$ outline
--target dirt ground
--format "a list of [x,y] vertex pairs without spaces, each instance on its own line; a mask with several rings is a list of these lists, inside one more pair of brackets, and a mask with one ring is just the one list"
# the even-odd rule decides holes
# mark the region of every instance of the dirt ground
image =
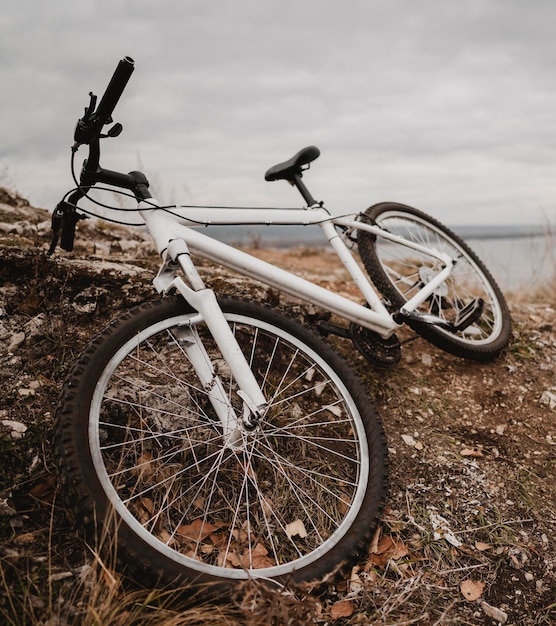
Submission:
[[[50,453],[55,406],[66,373],[82,347],[109,320],[134,303],[156,297],[148,282],[153,278],[154,256],[140,234],[99,226],[81,226],[75,253],[58,253],[49,260],[44,254],[49,244],[48,215],[7,191],[0,192],[0,533],[0,622],[10,624],[153,623],[290,624],[550,624],[556,622],[556,375],[556,289],[534,294],[507,294],[515,327],[511,345],[499,359],[485,365],[467,362],[443,353],[405,330],[399,337],[404,342],[401,362],[394,369],[375,369],[342,339],[336,345],[354,365],[369,388],[383,419],[389,443],[391,484],[386,510],[368,553],[343,578],[317,590],[292,590],[276,595],[261,589],[244,590],[227,607],[189,613],[168,608],[154,615],[144,597],[141,601],[111,582],[118,575],[105,571],[98,575],[98,559],[80,537],[78,525],[67,513]],[[339,265],[317,248],[290,251],[254,250],[255,254],[356,299]],[[253,285],[208,265],[204,273],[218,290],[265,300],[293,312],[310,325],[325,314],[294,302],[273,290]],[[106,618],[108,599],[118,618]],[[91,591],[90,576],[94,570],[97,593]]]

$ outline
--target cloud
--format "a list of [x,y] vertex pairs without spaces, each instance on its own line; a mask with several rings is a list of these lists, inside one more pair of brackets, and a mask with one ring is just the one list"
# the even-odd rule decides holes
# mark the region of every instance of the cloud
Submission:
[[520,221],[554,213],[553,189],[556,137],[556,42],[552,34],[556,5],[545,1],[527,5],[517,0],[473,0],[469,2],[352,0],[348,3],[329,0],[233,0],[164,0],[157,2],[119,0],[71,3],[52,0],[47,5],[34,0],[24,3],[8,2],[0,18],[0,77],[3,87],[0,168],[8,166],[19,189],[41,204],[53,204],[71,182],[67,168],[73,124],[87,102],[89,89],[100,95],[120,57],[135,56],[137,69],[114,117],[125,125],[121,138],[104,142],[105,167],[127,171],[142,163],[162,189],[162,196],[185,202],[293,206],[301,201],[285,183],[264,183],[264,170],[308,144],[318,144],[323,154],[305,178],[312,192],[336,210],[357,210],[386,198],[420,206],[446,221]]

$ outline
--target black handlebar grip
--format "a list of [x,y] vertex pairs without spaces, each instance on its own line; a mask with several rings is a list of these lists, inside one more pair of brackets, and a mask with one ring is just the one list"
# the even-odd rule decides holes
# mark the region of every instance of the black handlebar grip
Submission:
[[121,96],[134,69],[134,61],[131,57],[125,56],[119,63],[108,85],[95,113],[97,118],[104,124],[110,119],[113,111]]

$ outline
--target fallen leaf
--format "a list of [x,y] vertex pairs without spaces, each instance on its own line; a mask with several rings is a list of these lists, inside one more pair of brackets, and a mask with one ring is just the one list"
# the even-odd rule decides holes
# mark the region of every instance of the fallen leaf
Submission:
[[270,557],[266,556],[257,556],[252,558],[252,569],[260,569],[274,566],[276,563]]
[[272,500],[271,499],[264,496],[261,496],[261,503],[262,509],[266,517],[272,517],[274,513],[274,509]]
[[493,547],[489,544],[477,541],[476,543],[475,541],[475,548],[479,551],[484,551],[488,550],[492,548]]
[[154,508],[154,504],[152,500],[150,498],[142,497],[140,500],[141,504],[147,512],[151,515],[153,514]]
[[38,483],[29,491],[29,495],[41,502],[49,504],[52,504],[54,500],[55,490],[56,485],[54,479],[50,476],[43,480]]
[[510,554],[510,559],[513,563],[516,568],[517,569],[521,569],[522,565],[522,564],[517,558],[514,554]]
[[398,560],[409,554],[409,551],[407,547],[403,542],[396,540],[387,534],[381,538],[376,545],[373,546],[373,552],[370,553],[370,561],[372,564],[381,568],[385,568],[386,564],[389,560]]
[[408,555],[409,551],[407,547],[403,542],[399,541],[395,541],[394,544],[393,549],[390,554],[392,559],[397,560],[402,558]]
[[28,545],[34,542],[35,542],[36,538],[34,533],[32,532],[26,532],[28,533],[23,533],[19,535],[14,539],[14,543],[17,545]]
[[474,458],[479,458],[484,456],[482,452],[474,448],[465,448],[460,452],[461,456],[473,457]]
[[373,567],[376,567],[384,570],[389,559],[387,555],[372,554],[369,559],[368,563]]
[[358,566],[354,566],[351,571],[349,582],[349,589],[350,593],[357,593],[361,591],[364,587],[363,583],[358,573],[360,569]]
[[223,566],[228,568],[239,567],[243,567],[242,562],[236,554],[232,552],[227,552],[221,551],[218,556],[218,561],[217,563],[219,567]]
[[378,575],[375,571],[371,570],[370,570],[366,572],[368,581],[372,582],[373,583],[377,583],[378,581]]
[[195,507],[201,510],[204,510],[205,506],[205,499],[200,496],[194,500],[193,503]]
[[136,474],[143,478],[149,478],[154,472],[154,468],[153,455],[149,452],[145,452],[138,457],[136,466],[131,470]]
[[258,556],[264,556],[268,555],[268,551],[264,545],[260,543],[258,543],[251,549],[251,554],[253,557]]
[[394,542],[391,536],[385,535],[379,540],[374,551],[377,554],[383,554],[391,549]]
[[248,550],[242,554],[235,552],[229,552],[225,554],[221,553],[218,560],[220,566],[239,568],[245,568],[260,569],[274,566],[276,564],[274,560],[267,556],[268,552],[261,544],[257,544],[251,551],[251,556],[249,556],[249,552]]
[[460,585],[460,590],[463,596],[469,601],[474,601],[478,599],[481,595],[485,587],[485,583],[469,579],[464,581]]
[[174,542],[171,534],[167,531],[163,529],[159,531],[158,538],[164,543],[171,546]]
[[304,538],[308,536],[308,534],[302,520],[299,519],[286,525],[285,529],[288,537],[298,536]]
[[350,617],[354,612],[354,606],[352,602],[347,600],[335,602],[330,608],[331,618],[336,619],[343,617]]
[[375,553],[377,553],[379,540],[381,535],[381,528],[382,527],[378,526],[374,533],[372,541],[370,546],[369,551],[370,554]]
[[190,525],[182,525],[177,528],[176,534],[196,542],[201,541],[211,534],[216,531],[219,527],[209,523],[200,519],[196,519]]

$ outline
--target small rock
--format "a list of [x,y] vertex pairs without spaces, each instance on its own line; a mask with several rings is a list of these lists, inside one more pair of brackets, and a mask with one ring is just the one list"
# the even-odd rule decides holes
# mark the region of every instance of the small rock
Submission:
[[16,421],[10,420],[1,420],[1,425],[10,430],[10,436],[14,439],[21,439],[26,431],[28,427],[24,424]]
[[490,617],[500,624],[505,624],[508,618],[508,614],[496,607],[494,607],[483,601],[482,600],[481,606],[486,615]]
[[8,353],[14,352],[18,347],[22,345],[25,340],[26,336],[24,332],[20,330],[20,332],[14,334],[11,339],[10,343],[8,345]]
[[0,516],[7,516],[12,517],[17,515],[17,511],[10,506],[7,499],[0,499]]
[[44,313],[41,313],[33,318],[25,324],[25,330],[27,333],[29,338],[33,338],[41,334],[41,330],[45,323],[46,317]]
[[433,536],[435,540],[443,539],[455,547],[459,547],[463,545],[462,542],[458,540],[454,533],[450,528],[446,519],[430,510],[429,511],[430,518],[434,531]]
[[25,398],[36,395],[35,394],[35,389],[31,388],[18,388],[18,393],[21,397]]
[[45,609],[45,604],[44,600],[43,600],[37,596],[33,595],[29,595],[28,598],[28,602],[31,606],[33,608],[42,611]]
[[49,582],[57,582],[68,578],[73,577],[73,573],[68,571],[64,572],[60,572],[51,574],[48,578]]
[[546,404],[552,409],[556,408],[556,393],[552,391],[547,390],[542,393],[540,400],[543,404]]
[[94,312],[96,308],[96,301],[92,301],[82,304],[72,303],[72,307],[75,312],[83,315],[90,314]]

